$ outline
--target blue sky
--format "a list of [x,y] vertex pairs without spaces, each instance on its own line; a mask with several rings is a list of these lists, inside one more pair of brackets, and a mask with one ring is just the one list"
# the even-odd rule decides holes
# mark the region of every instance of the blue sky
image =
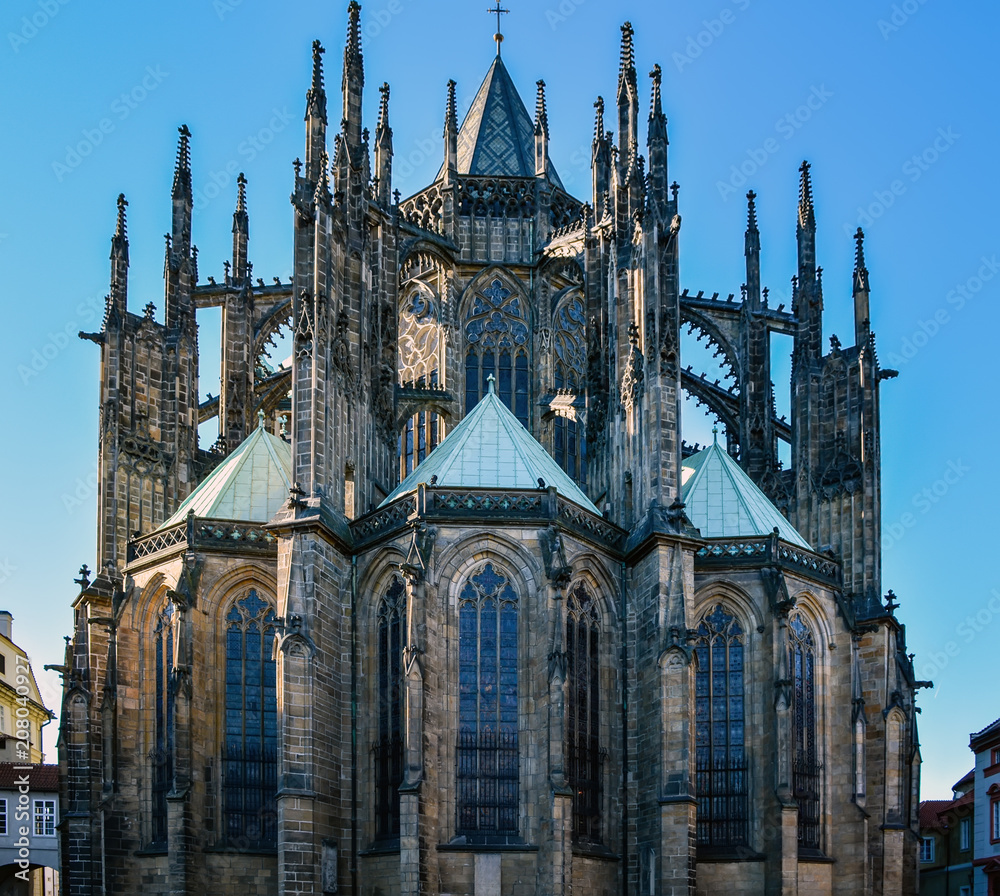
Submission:
[[[872,286],[872,317],[882,365],[901,370],[882,390],[884,586],[896,592],[919,674],[937,685],[920,695],[925,797],[942,797],[972,764],[967,735],[1000,715],[993,679],[1000,622],[1000,578],[991,548],[1000,489],[995,472],[996,397],[989,385],[1000,318],[997,305],[1000,265],[996,148],[1000,141],[995,50],[1000,7],[983,2],[855,0],[821,4],[751,0],[603,3],[593,0],[544,0],[506,6],[504,59],[530,110],[537,78],[546,79],[552,160],[571,193],[587,198],[594,98],[615,96],[620,23],[632,20],[642,92],[654,62],[662,66],[670,139],[670,175],[681,183],[681,276],[687,289],[738,293],[742,279],[746,189],[758,191],[763,277],[775,304],[786,299],[794,267],[797,169],[803,157],[813,162],[820,263],[825,267],[826,332],[851,342],[853,230],[863,222]],[[290,271],[292,159],[303,153],[303,114],[313,38],[325,43],[331,118],[336,122],[347,3],[184,0],[168,4],[8,0],[0,17],[0,68],[5,126],[0,173],[0,265],[8,347],[0,366],[6,435],[1,444],[0,603],[15,613],[15,636],[37,664],[60,662],[80,563],[94,564],[98,349],[75,334],[100,327],[117,193],[128,195],[132,311],[152,300],[162,312],[162,263],[177,126],[191,128],[200,275],[219,277],[230,253],[236,170],[247,173],[254,275],[286,279]],[[390,82],[396,187],[406,196],[431,181],[440,163],[446,82],[454,77],[463,113],[492,60],[494,22],[481,1],[373,0],[362,9],[366,124],[374,129],[379,83]],[[217,315],[199,315],[205,345],[200,392],[217,394]],[[685,438],[705,442],[711,426],[691,413],[685,417]],[[779,407],[787,407],[787,366],[775,365]],[[50,706],[58,705],[58,678],[39,676]],[[45,740],[54,760],[55,730]]]

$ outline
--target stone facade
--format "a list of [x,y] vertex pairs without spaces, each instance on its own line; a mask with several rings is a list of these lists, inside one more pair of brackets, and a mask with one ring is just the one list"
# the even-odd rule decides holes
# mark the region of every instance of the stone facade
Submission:
[[[295,162],[293,280],[267,285],[251,276],[246,182],[239,180],[231,262],[222,281],[200,282],[191,234],[190,133],[180,129],[163,323],[127,311],[126,201],[120,196],[107,315],[101,333],[82,334],[102,347],[98,575],[82,574],[67,662],[60,742],[65,893],[497,894],[894,894],[915,894],[919,769],[913,668],[892,598],[881,599],[879,386],[883,379],[868,322],[869,285],[860,231],[854,280],[855,345],[822,347],[822,284],[809,165],[801,166],[796,293],[791,310],[770,308],[761,281],[755,195],[749,194],[745,286],[740,302],[681,289],[679,187],[669,182],[659,66],[653,69],[646,157],[640,155],[639,98],[631,26],[623,26],[614,136],[596,102],[592,194],[584,203],[566,193],[549,158],[544,84],[539,81],[531,123],[498,54],[473,109],[490,139],[457,124],[454,83],[447,90],[442,169],[432,185],[405,200],[393,193],[388,84],[372,140],[360,117],[364,75],[359,5],[351,2],[343,67],[342,131],[328,141],[322,46],[314,44],[304,160]],[[387,501],[397,484],[477,404],[495,374],[498,396],[588,495],[599,515],[541,481],[536,489],[502,490],[476,480],[457,488],[428,481]],[[683,459],[679,405],[684,391],[705,403],[723,424],[728,451],[814,548],[807,550],[765,530],[704,539],[680,503]],[[164,527],[181,501],[250,433],[255,413],[291,441],[292,489],[278,512],[231,521],[195,517]],[[195,311],[223,306],[222,395],[199,404]],[[728,389],[681,365],[680,327],[693,326],[715,344],[733,376]],[[768,346],[771,332],[793,335],[792,422],[775,418]],[[470,698],[479,712],[501,691],[514,721],[466,740]],[[292,362],[275,372],[259,362],[264,344],[283,327],[293,334]],[[197,423],[218,415],[220,439],[209,451],[197,447]],[[468,678],[485,670],[501,643],[500,684]],[[792,468],[780,468],[777,440],[792,443]]]

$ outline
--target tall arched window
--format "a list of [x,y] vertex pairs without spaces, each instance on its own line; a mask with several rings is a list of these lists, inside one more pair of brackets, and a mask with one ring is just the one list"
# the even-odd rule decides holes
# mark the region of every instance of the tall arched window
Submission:
[[566,629],[567,675],[569,686],[567,724],[568,766],[569,783],[574,793],[573,835],[576,840],[594,843],[601,843],[602,751],[600,740],[600,618],[596,601],[584,583],[580,582],[568,593]]
[[498,279],[494,279],[488,287],[475,294],[465,322],[465,333],[467,346],[466,367],[466,413],[470,412],[475,405],[488,392],[488,380],[491,375],[496,379],[498,396],[525,427],[529,427],[529,331],[520,300]]
[[718,604],[705,616],[696,630],[696,742],[697,838],[700,846],[725,848],[746,845],[748,841],[748,770],[745,748],[744,683],[744,632],[738,620]]
[[393,578],[379,604],[377,621],[378,735],[373,750],[375,767],[376,817],[376,838],[382,840],[397,838],[400,832],[399,789],[403,775],[403,750],[402,737],[403,727],[402,648],[403,626],[406,614],[406,596],[403,581],[398,576]]
[[519,810],[518,693],[518,596],[505,575],[488,562],[464,585],[459,600],[459,728],[457,750],[457,830],[472,842],[497,842],[517,835]]
[[251,589],[244,597],[236,601],[226,616],[225,739],[223,749],[223,802],[225,817],[223,835],[226,841],[268,847],[276,845],[277,737],[276,665],[272,657],[276,626],[276,617],[273,608]]
[[800,614],[794,614],[788,621],[789,665],[793,687],[793,792],[799,808],[798,819],[798,837],[800,849],[820,849],[820,809],[821,767],[818,760],[816,732],[815,675],[815,651],[813,635]]
[[[564,301],[558,306],[553,318],[553,385],[556,390],[567,390],[575,396],[581,395],[585,387],[586,355],[585,313],[581,299],[574,295]],[[583,484],[586,478],[586,443],[584,427],[576,418],[574,409],[573,416],[555,415],[553,422],[553,452],[555,460],[577,482]]]
[[155,699],[154,748],[152,752],[152,774],[151,779],[152,801],[151,820],[152,824],[151,837],[153,844],[164,845],[167,841],[167,794],[172,787],[173,775],[174,732],[173,719],[173,629],[174,605],[168,600],[158,617],[154,633],[155,653]]
[[[438,298],[427,290],[416,287],[405,301],[400,315],[398,344],[400,385],[404,388],[423,389],[436,389],[440,386],[439,375],[442,341]],[[400,435],[400,477],[408,475],[440,442],[441,422],[438,412],[420,411],[408,419],[405,429]]]

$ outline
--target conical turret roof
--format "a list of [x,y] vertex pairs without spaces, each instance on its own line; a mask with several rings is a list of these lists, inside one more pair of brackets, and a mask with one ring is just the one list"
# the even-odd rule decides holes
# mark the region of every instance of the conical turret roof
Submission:
[[268,522],[287,500],[291,481],[291,450],[289,444],[265,430],[262,417],[258,428],[197,487],[181,504],[175,512],[160,528],[167,528],[183,520],[191,510],[197,517],[258,522]]
[[682,465],[682,483],[681,497],[688,517],[705,538],[752,537],[770,535],[776,527],[779,537],[789,543],[811,550],[810,546],[727,452],[721,448],[716,440],[713,445],[686,458]]
[[438,487],[538,490],[540,478],[547,486],[554,486],[558,494],[595,514],[601,514],[577,485],[523,426],[496,394],[491,381],[487,394],[426,459],[382,502],[384,506],[417,489],[418,483],[429,483],[433,476]]
[[[460,128],[457,143],[457,172],[462,175],[535,177],[534,144],[534,125],[499,54],[494,60]],[[548,171],[549,180],[562,190],[562,183],[550,160]]]

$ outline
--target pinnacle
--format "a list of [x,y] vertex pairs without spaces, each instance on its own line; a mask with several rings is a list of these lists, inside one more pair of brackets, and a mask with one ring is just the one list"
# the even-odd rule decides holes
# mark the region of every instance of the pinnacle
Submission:
[[598,96],[597,100],[593,103],[596,111],[595,118],[595,134],[594,138],[595,142],[601,141],[604,137],[604,112],[605,104],[602,96]]
[[537,88],[536,101],[535,124],[535,134],[541,134],[548,135],[548,126],[545,93],[545,84],[544,80],[539,80],[535,83]]
[[191,133],[186,124],[178,128],[179,138],[172,192],[174,196],[185,196],[190,197],[192,191],[190,161],[190,143]]
[[449,79],[446,106],[446,121],[445,123],[446,129],[457,132],[458,128],[457,119],[456,88],[456,82]]
[[815,227],[815,219],[809,161],[803,161],[800,169],[799,218],[799,225],[805,227]]
[[117,200],[117,221],[115,237],[127,240],[127,233],[126,210],[128,203],[125,197],[124,193],[120,193]]
[[390,86],[387,82],[383,82],[379,89],[380,95],[380,104],[378,117],[377,130],[388,127]]
[[748,202],[748,222],[747,229],[751,231],[756,231],[758,228],[755,201],[758,195],[751,189],[746,195]]

